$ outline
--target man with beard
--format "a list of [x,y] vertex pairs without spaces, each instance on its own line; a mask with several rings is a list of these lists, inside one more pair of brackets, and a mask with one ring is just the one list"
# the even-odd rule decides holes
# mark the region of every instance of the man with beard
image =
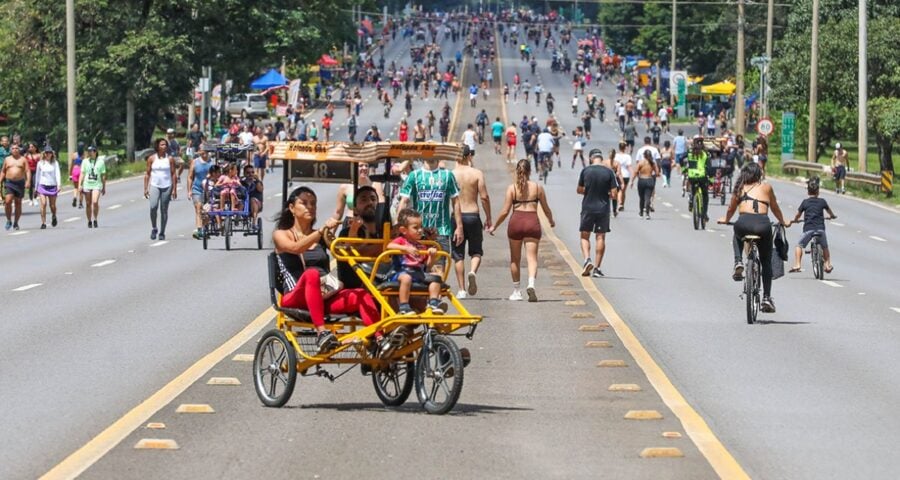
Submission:
[[[370,186],[362,186],[357,189],[354,200],[353,216],[346,218],[338,236],[340,237],[370,239],[382,239],[382,226],[379,221],[377,214],[378,196],[376,190]],[[347,262],[338,262],[337,268],[339,280],[343,283],[344,288],[363,288],[362,282]],[[381,245],[367,245],[356,247],[362,256],[377,256],[381,251]]]
[[4,159],[0,168],[0,184],[5,190],[5,197],[4,197],[6,221],[5,230],[12,228],[19,231],[19,222],[22,212],[22,200],[24,196],[26,187],[30,182],[31,173],[27,166],[27,162],[24,156],[21,156],[21,151],[19,145],[15,144],[11,146],[11,155]]

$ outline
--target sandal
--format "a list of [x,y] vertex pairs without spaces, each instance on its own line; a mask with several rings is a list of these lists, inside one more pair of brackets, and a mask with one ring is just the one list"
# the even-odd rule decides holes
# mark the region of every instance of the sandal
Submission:
[[832,266],[830,266],[824,269],[825,273],[832,273],[832,272],[834,269],[834,267]]
[[789,270],[789,273],[795,273],[802,272],[801,268],[798,267],[794,267]]

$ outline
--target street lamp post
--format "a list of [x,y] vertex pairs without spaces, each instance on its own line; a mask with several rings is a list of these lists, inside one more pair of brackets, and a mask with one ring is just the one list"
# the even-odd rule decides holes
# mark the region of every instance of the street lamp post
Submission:
[[[71,156],[75,151],[77,146],[76,86],[75,31],[75,17],[74,0],[66,0],[66,42],[67,46],[66,55],[67,91],[67,149]],[[71,163],[71,157],[69,161]]]

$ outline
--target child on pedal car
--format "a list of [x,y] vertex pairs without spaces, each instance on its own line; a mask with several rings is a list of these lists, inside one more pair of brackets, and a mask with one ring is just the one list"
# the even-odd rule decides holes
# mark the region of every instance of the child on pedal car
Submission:
[[437,249],[433,247],[427,249],[427,255],[420,254],[420,250],[426,250],[425,246],[420,243],[424,233],[421,214],[414,209],[404,209],[399,212],[398,219],[398,227],[399,235],[388,244],[387,248],[402,251],[406,253],[393,259],[397,273],[394,278],[399,284],[398,300],[399,304],[398,312],[402,315],[411,315],[416,313],[409,305],[412,283],[427,283],[429,295],[428,307],[433,314],[443,314],[444,310],[440,302],[441,278],[437,276],[426,274],[426,269],[430,269],[434,265]]
[[216,182],[215,186],[220,189],[220,210],[225,210],[226,200],[230,200],[231,210],[240,210],[242,207],[238,198],[238,189],[241,185],[236,164],[230,164]]

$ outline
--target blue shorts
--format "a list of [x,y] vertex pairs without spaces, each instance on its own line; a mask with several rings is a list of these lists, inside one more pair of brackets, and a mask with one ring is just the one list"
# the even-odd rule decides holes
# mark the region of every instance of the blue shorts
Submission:
[[809,231],[804,231],[797,245],[802,248],[806,248],[807,246],[814,236],[818,235],[820,245],[824,248],[828,248],[827,236],[825,230],[811,230]]

